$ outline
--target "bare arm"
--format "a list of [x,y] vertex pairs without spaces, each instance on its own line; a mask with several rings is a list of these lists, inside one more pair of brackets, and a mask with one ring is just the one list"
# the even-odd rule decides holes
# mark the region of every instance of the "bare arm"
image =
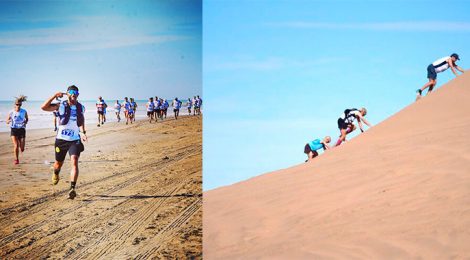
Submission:
[[[84,125],[80,126],[80,129],[83,134],[84,135],[80,135],[82,140],[83,141],[87,141],[87,137],[85,127],[85,117],[83,120],[83,124]],[[83,109],[82,110],[83,112]]]
[[56,110],[59,108],[59,104],[51,104],[51,103],[54,99],[63,97],[64,93],[60,92],[58,92],[55,94],[47,100],[45,101],[41,107],[42,110],[51,112]]
[[453,59],[448,59],[447,61],[452,71],[455,76],[458,76],[457,72],[456,72],[454,64],[452,60]]
[[361,129],[362,130],[363,130],[362,125],[361,121],[362,122],[363,122],[369,127],[371,127],[371,125],[365,118],[360,115],[359,116],[358,123]]
[[455,66],[457,70],[458,70],[462,73],[464,73],[464,70],[460,67],[456,65],[457,66]]
[[25,112],[25,120],[24,125],[26,125],[27,124],[29,120],[27,112]]
[[7,119],[6,120],[6,124],[10,124],[11,122],[11,116],[9,112]]

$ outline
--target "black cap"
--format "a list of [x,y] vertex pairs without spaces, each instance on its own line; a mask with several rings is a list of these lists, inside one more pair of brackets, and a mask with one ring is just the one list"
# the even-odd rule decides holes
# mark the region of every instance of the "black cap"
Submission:
[[455,60],[460,60],[459,57],[459,55],[455,53],[454,52],[451,56],[451,57],[455,57],[457,59]]

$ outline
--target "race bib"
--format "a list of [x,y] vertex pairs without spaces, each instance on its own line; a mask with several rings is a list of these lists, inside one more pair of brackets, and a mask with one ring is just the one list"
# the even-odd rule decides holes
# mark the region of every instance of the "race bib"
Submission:
[[66,136],[70,137],[74,136],[74,131],[70,129],[63,129],[61,133],[62,136]]

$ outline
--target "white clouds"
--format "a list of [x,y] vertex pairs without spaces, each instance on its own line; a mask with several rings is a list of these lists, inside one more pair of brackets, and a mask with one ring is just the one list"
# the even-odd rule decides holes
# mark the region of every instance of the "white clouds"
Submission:
[[0,47],[36,46],[45,45],[62,45],[62,50],[76,51],[115,48],[145,44],[158,44],[166,42],[187,40],[192,38],[187,35],[180,35],[167,30],[172,25],[162,21],[147,20],[143,19],[130,21],[127,19],[119,17],[75,17],[70,21],[64,21],[61,27],[29,29],[28,30],[8,31],[0,32]]
[[428,31],[430,32],[439,31],[461,31],[466,32],[470,31],[470,23],[466,22],[456,22],[434,21],[424,21],[418,22],[414,21],[394,22],[357,23],[334,23],[316,22],[295,21],[291,22],[270,23],[269,26],[289,28],[306,29],[320,29],[343,30],[363,30],[386,31],[419,31],[424,32]]

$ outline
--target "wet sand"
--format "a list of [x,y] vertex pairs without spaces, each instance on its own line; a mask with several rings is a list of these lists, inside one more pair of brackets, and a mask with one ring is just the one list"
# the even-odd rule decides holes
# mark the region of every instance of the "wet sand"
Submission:
[[26,150],[20,157],[20,165],[13,165],[13,153],[9,133],[0,133],[0,259],[9,258],[37,259],[42,258],[94,259],[101,258],[109,259],[188,258],[202,258],[202,116],[187,116],[150,124],[145,119],[126,126],[125,123],[106,123],[101,127],[87,125],[88,140],[79,162],[80,173],[76,189],[78,196],[73,200],[66,199],[70,185],[70,160],[68,154],[60,174],[61,180],[55,187],[51,183],[51,165],[54,160],[54,147],[55,133],[51,129],[27,130]]

